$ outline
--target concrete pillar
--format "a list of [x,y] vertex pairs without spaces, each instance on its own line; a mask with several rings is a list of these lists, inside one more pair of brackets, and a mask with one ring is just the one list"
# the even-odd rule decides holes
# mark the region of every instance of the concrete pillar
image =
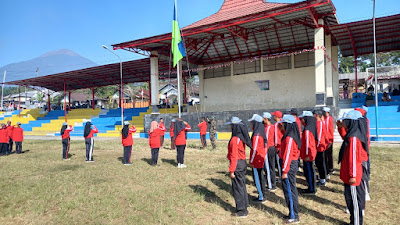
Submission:
[[[333,81],[332,79],[333,75],[333,71],[332,64],[333,62],[327,59],[325,71],[326,77],[326,105],[331,106],[333,105]],[[325,37],[325,41],[326,53],[332,61],[332,44],[331,35],[326,35]]]
[[325,61],[324,50],[320,48],[325,45],[324,40],[324,36],[323,20],[319,18],[318,22],[320,26],[320,27],[316,28],[314,34],[314,46],[320,49],[315,49],[315,84],[316,102],[316,106],[324,106],[325,104],[326,93],[325,82]]
[[295,68],[295,55],[293,54],[291,54],[291,59],[290,57],[291,63],[291,69],[294,70]]
[[183,100],[184,98],[182,94],[183,90],[184,90],[183,85],[182,69],[182,61],[179,61],[177,66],[179,66],[179,84],[178,84],[180,88],[180,92],[178,92],[178,94],[181,98],[180,97],[182,107],[183,105]]
[[150,61],[150,69],[151,75],[150,73],[151,91],[151,99],[152,113],[159,113],[159,109],[158,109],[157,105],[159,105],[159,78],[158,59],[158,53],[157,51],[153,51],[151,52]]
[[[200,112],[205,112],[205,100],[204,95],[205,97],[204,88],[204,70],[200,70],[198,71],[199,83],[199,89],[200,107]],[[198,68],[201,69],[205,66],[202,65],[199,65]]]
[[339,96],[339,81],[338,62],[338,46],[332,46],[331,50],[332,56],[332,62],[334,67],[332,73],[332,78],[333,94],[334,98],[333,99],[333,104],[336,108],[338,106]]

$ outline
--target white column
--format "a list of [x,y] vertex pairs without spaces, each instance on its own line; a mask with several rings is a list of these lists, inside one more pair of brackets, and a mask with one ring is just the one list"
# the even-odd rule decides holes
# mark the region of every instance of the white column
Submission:
[[326,85],[326,104],[329,105],[333,105],[333,86],[332,82],[333,82],[332,78],[333,76],[332,71],[333,73],[332,62],[332,44],[331,35],[326,35],[325,37],[325,41],[326,53],[329,57],[331,60],[330,62],[327,58],[325,71],[326,77],[326,81],[325,79]]
[[334,68],[333,67],[332,76],[333,95],[334,96],[333,100],[333,104],[336,108],[337,107],[339,99],[339,81],[338,62],[338,46],[332,46],[332,52],[331,50],[332,56],[332,60]]
[[151,87],[151,100],[152,112],[158,112],[158,108],[155,106],[159,105],[159,78],[158,59],[158,53],[157,51],[153,51],[151,52],[150,61],[150,69],[151,75],[150,73]]
[[179,84],[177,85],[180,85],[180,92],[178,92],[179,97],[180,95],[181,104],[183,107],[183,104],[184,100],[183,102],[184,97],[182,97],[182,93],[184,92],[183,80],[182,75],[182,68],[183,68],[182,64],[182,60],[178,62],[179,70]]
[[[198,70],[199,85],[199,89],[200,107],[200,112],[205,112],[205,100],[204,95],[205,97],[204,88],[204,70],[200,70],[199,72]],[[198,68],[201,69],[205,66],[202,65],[199,65]]]
[[[322,49],[319,49],[315,50],[315,82],[316,102],[316,106],[324,106],[325,104],[326,91],[325,88],[325,63],[324,50]],[[323,20],[319,18],[318,22],[320,26],[320,27],[315,29],[314,40],[314,46],[318,48],[320,48],[324,46],[324,35]]]

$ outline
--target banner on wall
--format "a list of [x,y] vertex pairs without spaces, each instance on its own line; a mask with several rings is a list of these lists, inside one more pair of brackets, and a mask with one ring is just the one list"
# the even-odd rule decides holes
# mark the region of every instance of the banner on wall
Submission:
[[259,81],[255,81],[257,85],[260,89],[262,91],[269,90],[269,80],[257,80]]

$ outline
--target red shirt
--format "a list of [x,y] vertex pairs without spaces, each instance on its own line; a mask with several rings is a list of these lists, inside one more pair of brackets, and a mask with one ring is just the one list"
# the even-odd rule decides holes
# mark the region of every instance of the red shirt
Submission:
[[198,124],[198,126],[200,129],[200,135],[206,135],[207,131],[207,122],[203,121],[205,122],[200,122],[202,123]]
[[278,127],[278,124],[273,125],[275,126],[275,143],[276,151],[279,151],[281,148],[281,140],[284,134]]
[[293,139],[292,137],[287,136],[281,143],[281,150],[279,153],[279,158],[283,160],[282,168],[282,172],[283,174],[287,174],[290,169],[290,165],[292,160],[298,160],[300,152],[297,144]]
[[161,135],[164,136],[165,135],[166,127],[165,126],[161,121],[158,125],[158,127],[161,131]]
[[93,125],[92,124],[93,128],[93,130],[92,128],[89,134],[86,138],[86,139],[91,138],[93,137],[94,133],[98,133],[98,129]]
[[13,132],[13,141],[16,142],[22,142],[23,140],[23,129],[20,127],[14,127]]
[[172,138],[174,137],[174,128],[172,125],[169,129],[171,139]]
[[123,136],[121,136],[122,140],[122,144],[124,147],[127,146],[131,146],[133,145],[133,141],[132,134],[136,132],[136,127],[134,126],[131,127],[133,128],[129,128],[128,134],[126,138],[123,138]]
[[8,143],[9,141],[9,137],[7,128],[1,128],[0,131],[0,143]]
[[267,144],[266,153],[267,153],[269,148],[273,146],[275,146],[275,126],[271,124],[272,125],[269,125],[265,126],[265,131],[268,143]]
[[234,136],[229,143],[228,148],[228,152],[227,157],[230,162],[229,171],[231,173],[232,173],[236,170],[237,164],[237,160],[246,160],[245,145],[241,140],[241,139],[235,136]]
[[72,130],[73,132],[73,128],[71,124],[69,127],[67,127],[66,131],[65,129],[63,136],[62,134],[62,139],[66,139],[70,137],[70,134],[69,134]]
[[252,143],[253,149],[250,150],[250,158],[249,163],[255,168],[263,168],[264,166],[265,159],[266,155],[264,139],[262,136],[257,135],[252,138]]
[[345,151],[342,161],[341,160],[340,178],[344,183],[349,184],[349,179],[352,178],[356,178],[356,183],[352,185],[356,186],[360,185],[363,171],[362,168],[362,152],[364,151],[362,145],[361,141],[358,138],[354,137],[350,137],[349,143],[346,148]]
[[186,140],[185,131],[191,130],[191,128],[188,123],[186,127],[186,128],[181,131],[180,132],[177,136],[175,140],[175,145],[178,146],[186,145]]
[[159,148],[161,147],[161,143],[160,136],[162,135],[163,131],[159,128],[155,129],[151,134],[149,130],[149,144],[150,148],[154,149],[155,148]]
[[12,125],[6,127],[6,128],[8,132],[9,139],[13,139],[13,132],[14,126],[10,126]]
[[[347,132],[345,128],[343,127],[339,128],[338,129],[339,133],[342,138],[343,140],[345,136],[346,136]],[[367,151],[363,148],[364,151],[361,152],[361,155],[362,161],[368,161],[368,155]],[[369,141],[369,135],[368,138],[368,149],[369,147],[369,143],[370,139]]]
[[325,122],[326,130],[327,131],[326,134],[328,140],[328,144],[329,144],[333,143],[334,139],[334,125],[332,116],[329,116],[325,118]]
[[301,159],[305,160],[306,157],[309,157],[309,161],[314,161],[317,153],[316,145],[316,141],[314,136],[313,133],[308,130],[304,130],[303,134],[302,135],[302,143],[301,147],[300,154]]
[[316,143],[317,151],[320,152],[324,152],[326,149],[326,135],[325,137],[326,131],[326,127],[323,122],[324,121],[317,121],[317,132],[318,138],[317,136],[318,142]]

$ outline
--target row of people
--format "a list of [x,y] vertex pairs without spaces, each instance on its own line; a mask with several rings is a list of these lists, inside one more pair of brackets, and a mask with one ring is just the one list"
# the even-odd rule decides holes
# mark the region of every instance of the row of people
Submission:
[[23,132],[23,130],[21,127],[21,123],[19,122],[18,121],[17,126],[13,125],[11,125],[11,121],[7,121],[6,125],[5,123],[1,124],[0,131],[0,155],[12,154],[13,150],[13,143],[15,142],[16,153],[18,154],[22,153]]
[[[262,116],[256,114],[249,120],[253,133],[250,139],[246,125],[237,117],[233,117],[227,124],[231,125],[232,136],[228,146],[228,158],[230,162],[229,171],[232,182],[232,186],[238,217],[247,217],[247,208],[249,204],[246,188],[246,172],[247,168],[245,146],[250,148],[249,164],[252,170],[252,175],[259,196],[253,200],[257,203],[265,203],[267,198],[266,185],[271,192],[276,191],[275,166],[275,159],[277,160],[278,172],[282,182],[282,187],[289,212],[286,222],[292,224],[300,222],[298,211],[298,191],[296,185],[296,175],[300,165],[300,159],[302,159],[304,175],[308,185],[307,189],[301,192],[306,195],[315,195],[317,191],[317,186],[325,185],[326,180],[333,171],[332,147],[333,139],[333,118],[329,115],[330,109],[324,106],[323,110],[305,111],[298,118],[293,110],[290,115],[283,115],[279,111],[272,113],[265,112]],[[346,204],[351,215],[350,220],[352,224],[362,224],[363,218],[363,209],[365,209],[365,190],[369,190],[368,129],[366,116],[361,114],[362,108],[350,112],[338,120],[338,129],[344,140],[339,154],[340,176],[345,185]],[[314,167],[315,163],[319,173],[319,180],[317,183]],[[274,125],[272,119],[276,121]]]

